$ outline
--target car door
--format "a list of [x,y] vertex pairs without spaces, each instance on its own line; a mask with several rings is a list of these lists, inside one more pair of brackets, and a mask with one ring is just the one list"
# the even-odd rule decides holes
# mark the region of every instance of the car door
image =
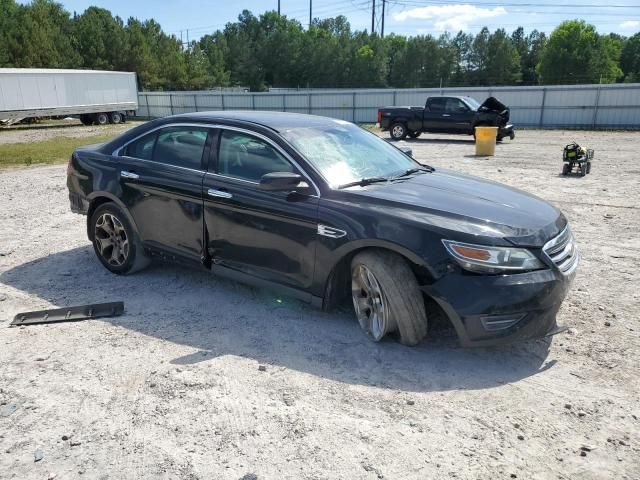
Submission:
[[423,116],[424,129],[431,132],[438,132],[443,130],[446,125],[443,125],[443,119],[447,118],[442,116],[445,115],[446,97],[430,97],[427,102]]
[[474,115],[474,113],[470,107],[459,98],[447,98],[443,118],[447,125],[447,131],[454,133],[471,133],[471,125]]
[[123,201],[133,217],[145,247],[163,254],[168,254],[170,258],[200,261],[203,254],[203,218],[202,185],[204,175],[203,160],[209,152],[211,128],[195,125],[172,125],[154,131],[129,143],[121,150],[119,159],[120,167],[119,178]]
[[240,129],[223,129],[219,131],[215,160],[205,175],[203,184],[204,214],[207,233],[207,244],[213,263],[264,280],[300,290],[308,290],[312,285],[315,256],[319,192],[310,180],[295,191],[265,191],[260,188],[259,181],[263,174],[283,171],[304,174],[286,153],[271,140],[257,133]]

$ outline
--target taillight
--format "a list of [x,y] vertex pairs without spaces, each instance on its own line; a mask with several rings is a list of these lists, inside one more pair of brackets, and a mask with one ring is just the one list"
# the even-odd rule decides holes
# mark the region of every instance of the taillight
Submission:
[[382,115],[381,111],[378,111],[377,114],[377,123],[381,123],[381,119]]

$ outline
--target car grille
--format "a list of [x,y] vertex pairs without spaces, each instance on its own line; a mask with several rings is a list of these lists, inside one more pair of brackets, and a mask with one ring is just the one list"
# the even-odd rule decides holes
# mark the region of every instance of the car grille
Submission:
[[558,268],[563,274],[568,275],[574,272],[579,262],[579,253],[577,249],[575,239],[568,225],[558,236],[556,236],[544,245],[543,250],[550,259]]

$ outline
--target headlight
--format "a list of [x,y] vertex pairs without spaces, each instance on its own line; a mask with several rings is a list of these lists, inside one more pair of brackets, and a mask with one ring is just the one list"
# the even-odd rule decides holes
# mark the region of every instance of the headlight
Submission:
[[521,248],[501,247],[477,245],[451,241],[442,239],[442,241],[449,254],[455,259],[460,266],[467,270],[482,273],[499,273],[507,271],[519,271],[534,270],[543,268],[546,266],[532,254],[529,250]]

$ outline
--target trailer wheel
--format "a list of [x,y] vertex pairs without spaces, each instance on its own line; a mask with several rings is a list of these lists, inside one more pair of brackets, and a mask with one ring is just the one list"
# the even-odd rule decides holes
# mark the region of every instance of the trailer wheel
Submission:
[[109,118],[107,114],[105,113],[99,113],[95,115],[95,122],[99,125],[105,125],[109,122]]
[[110,115],[110,123],[115,124],[120,124],[122,121],[122,115],[118,112],[111,112]]
[[92,117],[90,115],[82,114],[84,115],[80,115],[80,120],[83,125],[88,126],[93,125],[94,122]]
[[408,132],[407,128],[404,124],[400,123],[396,123],[391,126],[390,133],[392,139],[398,141],[396,140],[401,140],[405,138],[406,137]]

